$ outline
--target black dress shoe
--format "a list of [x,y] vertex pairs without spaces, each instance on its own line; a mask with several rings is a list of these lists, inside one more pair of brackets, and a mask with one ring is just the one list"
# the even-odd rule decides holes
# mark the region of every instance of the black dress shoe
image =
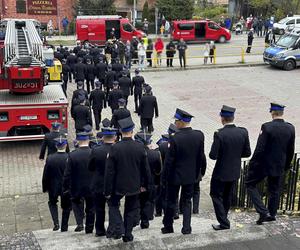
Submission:
[[187,229],[182,229],[181,232],[183,235],[191,234],[192,230],[191,229],[185,230]]
[[157,213],[156,212],[155,217],[161,217],[162,215],[162,213]]
[[225,227],[220,225],[215,225],[213,224],[212,226],[214,230],[218,231],[220,230],[224,230],[231,229],[229,227]]
[[92,234],[93,232],[93,230],[86,230],[85,233],[88,234]]
[[133,236],[123,236],[122,238],[123,242],[129,242],[133,241]]
[[122,235],[120,234],[115,234],[111,237],[116,240],[123,238],[122,237]]
[[60,228],[58,224],[55,224],[53,228],[53,231],[58,231],[59,229]]
[[95,236],[95,237],[99,237],[106,236],[106,233],[104,232],[98,232],[100,233],[96,233]]
[[68,228],[66,227],[62,227],[61,230],[61,232],[67,232],[68,230]]
[[256,222],[257,225],[261,225],[264,223],[262,222],[267,222],[274,221],[274,217],[272,217],[268,214],[266,215],[260,214],[260,216],[258,220]]
[[141,229],[145,229],[149,228],[149,223],[141,223],[140,225]]
[[76,232],[80,232],[84,230],[84,226],[82,225],[78,225],[75,229],[74,231]]
[[174,231],[173,227],[165,227],[161,228],[162,235],[163,234],[167,234],[174,233]]
[[195,210],[194,209],[193,214],[199,214],[199,210]]
[[175,220],[179,219],[179,215],[180,214],[176,213],[173,218]]

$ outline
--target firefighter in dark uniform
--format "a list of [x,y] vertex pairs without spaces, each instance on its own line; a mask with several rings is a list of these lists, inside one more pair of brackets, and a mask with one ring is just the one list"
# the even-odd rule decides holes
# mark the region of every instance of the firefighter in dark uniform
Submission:
[[107,68],[108,70],[108,71],[106,75],[105,85],[104,85],[107,97],[109,94],[109,93],[113,86],[113,83],[117,80],[116,73],[116,72],[112,70],[112,66],[110,65],[109,64]]
[[144,132],[140,132],[135,135],[136,140],[139,141],[145,145],[149,166],[151,173],[151,185],[147,191],[140,194],[140,218],[141,220],[140,225],[141,229],[149,228],[149,221],[153,219],[157,186],[160,184],[160,176],[162,169],[162,162],[160,152],[157,150],[151,149],[151,145],[152,141],[151,138],[152,134],[147,134]]
[[67,63],[66,65],[66,59],[63,59],[62,62],[62,79],[63,81],[62,88],[66,96],[67,96],[67,87],[69,76],[71,72],[71,69]]
[[86,73],[86,66],[82,61],[84,60],[80,57],[79,56],[78,61],[74,68],[75,76],[75,82],[78,83],[80,81],[84,82]]
[[156,118],[157,118],[159,114],[158,111],[158,106],[156,97],[152,95],[152,88],[148,85],[145,90],[146,91],[145,95],[141,98],[140,102],[139,111],[140,121],[142,130],[146,130],[148,133],[152,133],[154,130],[153,125],[153,121],[154,113]]
[[77,63],[77,57],[73,51],[71,49],[70,54],[67,58],[67,64],[70,68],[71,69],[71,73],[69,75],[69,81],[71,84],[72,80],[72,74],[75,79],[75,66]]
[[145,83],[144,77],[140,75],[140,73],[139,69],[136,69],[135,71],[135,75],[132,79],[132,83],[131,94],[133,93],[134,95],[135,109],[135,113],[138,113],[140,102],[140,101],[142,97],[143,84]]
[[105,93],[101,88],[101,83],[98,81],[96,81],[96,89],[94,89],[91,93],[89,98],[90,104],[93,110],[95,122],[96,131],[100,129],[99,125],[101,120],[101,117],[102,109],[107,107],[106,102],[106,98]]
[[84,83],[81,81],[80,80],[77,84],[77,89],[73,91],[72,99],[71,104],[71,115],[73,118],[73,113],[75,106],[79,105],[80,103],[79,98],[80,94],[81,96],[85,96],[86,99],[88,99],[88,94],[86,90],[84,90]]
[[182,234],[189,234],[192,232],[191,223],[191,201],[194,190],[194,184],[198,182],[204,176],[206,168],[206,158],[204,152],[204,134],[200,131],[194,130],[190,127],[190,123],[193,116],[190,114],[180,109],[177,109],[175,115],[175,124],[179,130],[175,135],[170,138],[169,149],[165,161],[165,167],[163,171],[167,171],[164,175],[163,183],[167,183],[167,208],[163,220],[164,227],[161,230],[163,234],[172,233],[174,232],[173,227],[173,218],[176,207],[176,201],[180,187],[183,201],[183,223]]
[[103,193],[104,191],[104,179],[105,171],[107,156],[112,146],[115,142],[116,138],[116,130],[112,128],[108,127],[103,127],[101,133],[103,138],[103,144],[92,149],[89,159],[89,163],[88,167],[90,171],[95,172],[92,180],[91,189],[94,195],[94,203],[96,214],[96,223],[95,221],[96,236],[105,236],[106,232],[104,224],[105,220],[105,209],[106,199]]
[[113,114],[115,110],[119,108],[118,101],[120,99],[123,97],[123,92],[119,89],[119,85],[117,81],[116,80],[113,84],[113,88],[111,92],[109,93],[108,98],[108,105],[110,106],[112,113]]
[[56,144],[55,140],[54,139],[58,137],[62,134],[60,131],[61,125],[62,124],[58,122],[54,122],[51,124],[51,128],[52,127],[50,132],[45,134],[44,140],[43,140],[40,152],[39,158],[40,160],[44,160],[46,151],[47,149],[47,156],[56,152],[57,151]]
[[213,142],[209,156],[212,160],[216,160],[215,168],[214,168],[211,180],[210,195],[211,196],[215,212],[219,225],[212,225],[214,230],[222,230],[230,228],[230,222],[227,217],[229,212],[233,186],[240,177],[241,165],[241,158],[250,156],[251,152],[249,138],[247,129],[240,127],[238,127],[233,123],[234,119],[235,108],[224,105],[222,108],[220,113],[221,121],[224,127],[215,132]]
[[104,85],[105,83],[106,74],[107,70],[107,64],[104,62],[102,56],[100,59],[99,57],[99,62],[97,63],[95,67],[96,67],[96,75],[100,82]]
[[[150,181],[150,172],[147,160],[147,155],[144,147],[141,143],[137,142],[132,139],[133,134],[134,124],[130,116],[119,121],[120,128],[122,135],[122,140],[111,147],[111,149],[108,155],[105,176],[105,182],[104,193],[107,198],[109,198],[109,213],[112,227],[114,231],[113,238],[117,239],[123,237],[123,241],[126,242],[133,241],[132,231],[135,224],[139,206],[139,194],[146,191],[148,188],[148,184]],[[124,221],[122,221],[122,217],[119,208],[121,199],[125,196],[124,213]]]
[[123,93],[123,97],[126,101],[126,106],[128,102],[128,97],[131,93],[131,88],[132,88],[131,84],[131,79],[128,77],[126,72],[124,71],[122,71],[122,77],[119,78],[119,86]]
[[44,168],[42,182],[43,192],[48,192],[49,198],[48,204],[51,215],[54,225],[53,231],[59,230],[59,223],[57,202],[60,195],[61,201],[62,214],[61,229],[62,232],[68,230],[68,225],[69,217],[71,209],[71,203],[70,198],[68,194],[63,194],[63,178],[67,160],[68,156],[66,152],[67,145],[68,143],[66,137],[60,136],[55,139],[57,149],[56,153],[52,154],[47,158],[46,163]]
[[[285,106],[271,102],[270,112],[273,120],[262,125],[261,130],[254,153],[250,161],[248,174],[246,182],[247,189],[256,210],[260,216],[257,222],[260,226],[263,222],[270,221],[275,221],[280,197],[280,182],[285,171],[290,170],[290,166],[294,155],[295,137],[295,129],[293,125],[284,121],[283,116]],[[264,180],[267,177],[269,198],[268,203],[268,209],[261,200],[261,197],[257,188],[257,184]]]
[[93,89],[95,88],[94,84],[95,78],[95,66],[90,59],[87,59],[86,70],[86,82],[87,90],[88,94],[90,94],[90,90],[91,88]]
[[118,100],[119,109],[115,110],[112,116],[111,123],[113,127],[119,129],[119,125],[118,121],[126,118],[131,116],[131,114],[129,110],[125,107],[126,104],[126,100],[122,98]]
[[75,229],[75,233],[84,230],[83,222],[84,216],[86,217],[85,226],[85,231],[87,234],[93,232],[94,224],[94,211],[93,199],[92,194],[90,188],[90,183],[93,176],[92,172],[88,168],[88,162],[91,151],[89,147],[89,134],[84,132],[76,134],[76,139],[79,145],[77,149],[76,149],[70,153],[67,161],[67,165],[64,176],[64,192],[69,192],[71,196],[72,202],[72,206],[77,226]]
[[79,95],[78,99],[79,99],[80,104],[75,106],[73,112],[73,118],[75,122],[75,125],[76,133],[83,132],[84,130],[84,126],[88,124],[92,126],[92,120],[90,108],[85,104],[86,100],[86,97],[82,95]]
[[119,79],[122,75],[123,68],[123,64],[121,64],[119,58],[116,58],[114,62],[112,62],[112,70],[116,72],[116,80],[118,81]]

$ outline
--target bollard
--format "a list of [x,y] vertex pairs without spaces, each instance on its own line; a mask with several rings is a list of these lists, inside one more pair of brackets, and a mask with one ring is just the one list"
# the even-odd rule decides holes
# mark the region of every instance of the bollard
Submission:
[[216,64],[216,49],[214,49],[213,60],[213,64]]
[[155,50],[153,60],[153,65],[156,69],[157,65],[157,59],[158,61],[157,57],[157,53]]
[[243,46],[241,49],[241,63],[245,63],[245,52]]

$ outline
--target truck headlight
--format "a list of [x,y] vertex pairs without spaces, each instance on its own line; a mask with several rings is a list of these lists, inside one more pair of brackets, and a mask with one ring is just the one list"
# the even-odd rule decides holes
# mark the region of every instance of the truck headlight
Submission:
[[276,59],[280,59],[284,57],[284,54],[278,53],[280,54],[275,55],[274,58]]

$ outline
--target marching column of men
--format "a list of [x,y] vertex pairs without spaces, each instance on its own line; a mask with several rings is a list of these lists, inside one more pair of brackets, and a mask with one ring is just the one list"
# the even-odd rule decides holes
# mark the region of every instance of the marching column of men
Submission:
[[[177,108],[174,115],[175,121],[157,143],[158,149],[151,148],[151,134],[153,130],[153,116],[158,117],[158,104],[151,88],[136,69],[134,78],[130,79],[130,73],[119,61],[118,57],[112,56],[112,64],[108,64],[104,55],[94,48],[86,51],[79,45],[69,53],[61,49],[57,54],[64,52],[63,56],[58,55],[67,67],[63,66],[64,83],[63,88],[67,91],[67,83],[73,74],[77,87],[72,96],[71,114],[75,122],[76,136],[76,149],[68,154],[67,140],[60,129],[60,124],[55,121],[52,125],[52,131],[45,135],[39,158],[44,159],[47,148],[48,153],[43,176],[43,191],[49,194],[49,208],[54,224],[54,230],[68,231],[69,212],[73,209],[77,225],[75,232],[92,233],[95,227],[96,235],[116,239],[122,238],[124,242],[132,241],[134,237],[132,233],[133,228],[138,225],[143,229],[148,228],[154,216],[164,216],[161,232],[165,234],[174,232],[173,224],[180,210],[183,216],[181,234],[189,234],[193,231],[191,225],[192,213],[199,213],[200,183],[206,172],[206,157],[204,151],[204,135],[202,131],[191,129],[192,114]],[[248,192],[259,215],[257,225],[276,220],[276,214],[279,203],[280,181],[285,171],[289,169],[294,154],[295,130],[293,126],[283,120],[284,106],[272,102],[270,110],[273,121],[262,125],[256,148],[250,162],[246,184]],[[214,230],[225,230],[231,228],[228,216],[233,186],[240,177],[241,159],[251,155],[250,143],[247,129],[234,125],[235,108],[224,105],[221,109],[220,117],[223,127],[215,132],[209,156],[213,160],[217,160],[211,177],[210,192],[218,224],[212,226]],[[134,124],[130,112],[127,108],[129,95],[134,95],[135,111],[140,116],[141,130],[133,137]],[[256,185],[266,178],[268,182],[269,201],[267,208],[262,202]],[[109,105],[113,114],[110,120],[104,118],[100,131],[96,136],[92,135],[92,108],[94,117],[96,131],[100,130],[101,113]],[[57,202],[61,196],[62,220],[59,224]],[[109,209],[108,228],[104,224],[106,203]],[[120,210],[121,199],[125,200],[123,217]]]

